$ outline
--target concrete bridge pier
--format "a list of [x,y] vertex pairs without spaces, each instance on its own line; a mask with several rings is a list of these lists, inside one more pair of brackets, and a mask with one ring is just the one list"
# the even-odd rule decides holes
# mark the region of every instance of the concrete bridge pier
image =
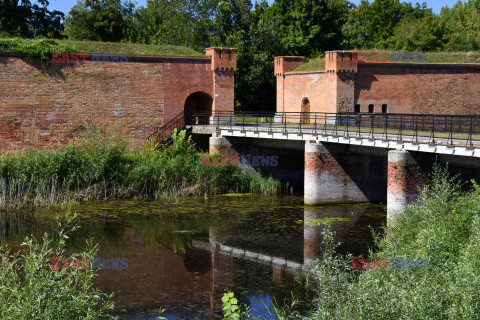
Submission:
[[384,160],[378,157],[358,154],[349,149],[348,145],[333,143],[312,143],[306,142],[305,147],[304,190],[304,203],[307,205],[330,204],[353,203],[376,201],[381,201],[385,199],[384,190],[381,185],[387,176],[377,171],[386,171],[383,166]]
[[224,137],[215,137],[213,136],[209,138],[209,154],[213,154],[217,153],[220,155],[225,156],[236,155],[232,145],[228,139]]
[[332,153],[340,154],[345,151],[343,145],[335,144],[328,150],[323,143],[307,143],[305,145],[305,158],[304,181],[304,204],[311,205],[333,203],[340,203],[344,202],[347,195],[346,184],[346,173]]
[[420,190],[425,184],[427,180],[425,175],[418,160],[419,155],[417,155],[413,152],[402,150],[390,150],[388,153],[388,175],[387,198],[387,224],[394,222],[397,217],[405,210],[406,206],[416,201]]

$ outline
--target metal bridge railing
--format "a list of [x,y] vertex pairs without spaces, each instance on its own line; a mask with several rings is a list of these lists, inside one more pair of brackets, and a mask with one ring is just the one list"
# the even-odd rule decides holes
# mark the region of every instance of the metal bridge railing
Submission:
[[176,116],[168,122],[164,124],[161,128],[158,129],[147,138],[147,140],[154,139],[158,143],[162,142],[162,140],[168,140],[173,134],[175,129],[182,130],[186,128],[189,123],[190,118],[191,119],[192,113],[186,114],[182,112]]
[[192,124],[196,125],[205,124],[234,129],[272,132],[307,133],[351,137],[356,137],[377,139],[452,145],[464,145],[469,147],[480,146],[480,116],[472,115],[450,115],[416,114],[328,113],[312,112],[308,113],[294,112],[272,113],[236,112],[216,112],[212,113],[193,113]]

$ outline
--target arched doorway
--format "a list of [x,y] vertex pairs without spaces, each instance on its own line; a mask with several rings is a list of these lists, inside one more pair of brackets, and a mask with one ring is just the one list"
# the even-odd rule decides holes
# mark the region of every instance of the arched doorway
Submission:
[[208,124],[209,117],[212,112],[212,107],[213,101],[212,97],[208,94],[204,92],[197,92],[190,94],[187,98],[185,102],[184,108],[184,112],[186,117],[185,120],[186,124],[192,124],[192,115],[195,113],[202,113],[203,115],[198,118],[198,124]]
[[305,98],[302,99],[301,110],[301,123],[309,123],[310,114],[310,104],[309,99],[305,97]]

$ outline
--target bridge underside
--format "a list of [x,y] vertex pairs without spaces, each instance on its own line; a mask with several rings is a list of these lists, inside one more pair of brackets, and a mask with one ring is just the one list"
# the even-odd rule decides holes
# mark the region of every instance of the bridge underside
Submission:
[[419,189],[427,182],[429,174],[435,161],[443,164],[448,163],[451,172],[460,173],[463,180],[478,179],[480,175],[480,149],[461,146],[445,146],[428,143],[366,138],[347,138],[339,136],[315,134],[311,132],[282,133],[264,132],[254,128],[239,128],[235,126],[220,126],[194,126],[193,133],[200,136],[211,135],[209,142],[209,150],[211,154],[217,153],[228,157],[249,155],[264,158],[268,156],[278,156],[278,162],[276,166],[257,164],[250,162],[241,164],[252,172],[259,172],[265,176],[272,176],[293,185],[298,192],[303,189],[305,205],[316,205],[340,203],[373,202],[387,203],[388,221],[390,222],[409,204],[417,199]]

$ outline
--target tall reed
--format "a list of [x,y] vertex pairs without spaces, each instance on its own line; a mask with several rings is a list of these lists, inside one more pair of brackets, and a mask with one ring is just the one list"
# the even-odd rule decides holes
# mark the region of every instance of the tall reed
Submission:
[[137,197],[141,198],[172,197],[187,195],[194,195],[239,192],[251,192],[274,193],[280,190],[281,184],[276,180],[255,175],[248,175],[238,166],[202,166],[200,154],[195,149],[185,132],[175,133],[173,137],[173,144],[166,146],[160,151],[155,150],[155,144],[147,141],[143,152],[129,151],[127,141],[121,136],[102,134],[98,128],[91,127],[83,138],[75,141],[64,149],[52,151],[42,151],[34,150],[22,153],[0,153],[0,207],[20,205],[36,205],[53,204],[66,201],[75,200],[105,199],[115,197]]

